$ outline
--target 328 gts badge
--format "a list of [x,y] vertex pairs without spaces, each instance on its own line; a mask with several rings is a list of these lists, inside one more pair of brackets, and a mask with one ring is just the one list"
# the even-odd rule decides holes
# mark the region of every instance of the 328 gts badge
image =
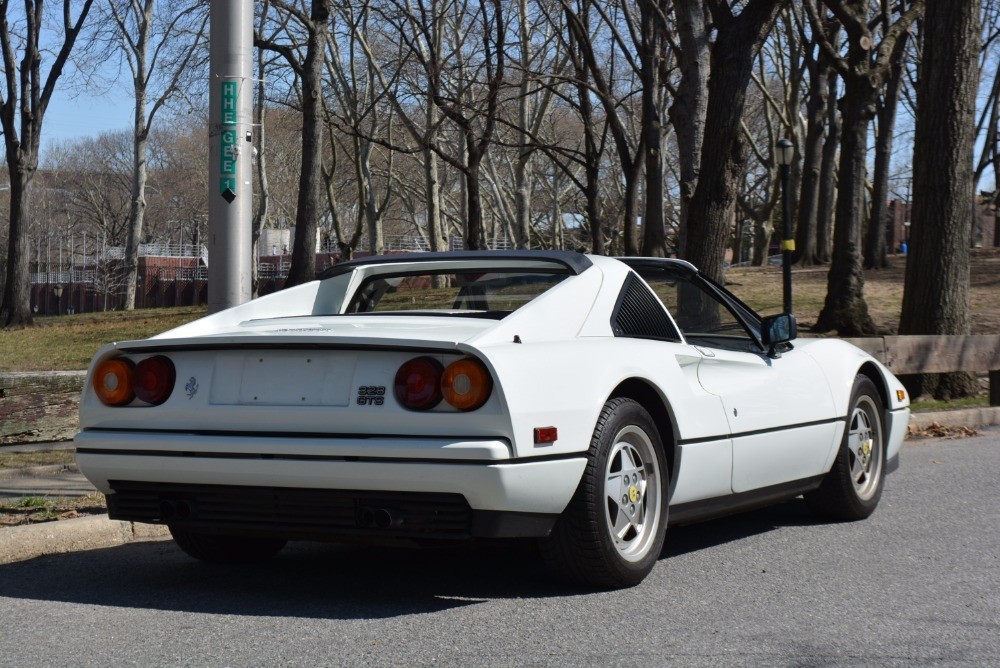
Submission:
[[368,405],[380,406],[384,405],[385,386],[360,386],[358,390],[358,395],[356,401],[357,405],[363,406]]

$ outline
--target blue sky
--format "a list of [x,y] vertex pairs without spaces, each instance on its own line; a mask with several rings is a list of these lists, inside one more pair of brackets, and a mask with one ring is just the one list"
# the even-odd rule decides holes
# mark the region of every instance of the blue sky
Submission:
[[115,89],[103,95],[88,95],[85,91],[77,93],[68,92],[65,87],[57,85],[43,122],[42,140],[43,150],[54,141],[62,141],[94,136],[113,130],[128,130],[132,124],[132,104],[130,96],[123,91]]

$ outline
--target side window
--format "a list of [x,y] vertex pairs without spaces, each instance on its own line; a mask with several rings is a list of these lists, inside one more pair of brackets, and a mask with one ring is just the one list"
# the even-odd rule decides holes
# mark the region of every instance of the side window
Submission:
[[688,342],[697,345],[747,352],[760,352],[760,347],[731,309],[709,286],[696,278],[674,275],[667,272],[652,272],[644,278],[673,317]]

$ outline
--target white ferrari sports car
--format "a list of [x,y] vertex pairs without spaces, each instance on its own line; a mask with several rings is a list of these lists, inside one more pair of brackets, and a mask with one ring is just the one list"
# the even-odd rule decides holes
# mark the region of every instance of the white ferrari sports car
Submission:
[[866,518],[879,502],[885,475],[896,467],[909,416],[906,390],[887,369],[861,350],[835,339],[798,339],[792,315],[762,317],[683,260],[605,257],[560,251],[434,253],[372,257],[335,265],[317,280],[226,310],[145,340],[115,343],[102,348],[91,363],[75,443],[79,468],[106,495],[111,518],[166,524],[184,552],[207,561],[244,561],[272,557],[291,539],[396,538],[419,542],[534,536],[557,571],[595,587],[623,587],[641,582],[660,556],[668,523],[686,523],[802,495],[827,518],[847,520]]

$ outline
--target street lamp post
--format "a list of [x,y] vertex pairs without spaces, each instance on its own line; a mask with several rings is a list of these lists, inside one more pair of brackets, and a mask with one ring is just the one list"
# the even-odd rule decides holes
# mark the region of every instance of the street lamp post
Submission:
[[775,155],[779,168],[782,191],[782,205],[783,235],[781,246],[783,261],[783,309],[785,313],[792,313],[791,256],[795,248],[794,240],[792,236],[790,213],[790,196],[788,184],[790,172],[790,166],[794,158],[795,147],[793,143],[787,139],[781,139],[776,142]]
[[63,288],[60,283],[53,288],[53,292],[57,300],[57,315],[61,315],[61,297],[63,293]]

